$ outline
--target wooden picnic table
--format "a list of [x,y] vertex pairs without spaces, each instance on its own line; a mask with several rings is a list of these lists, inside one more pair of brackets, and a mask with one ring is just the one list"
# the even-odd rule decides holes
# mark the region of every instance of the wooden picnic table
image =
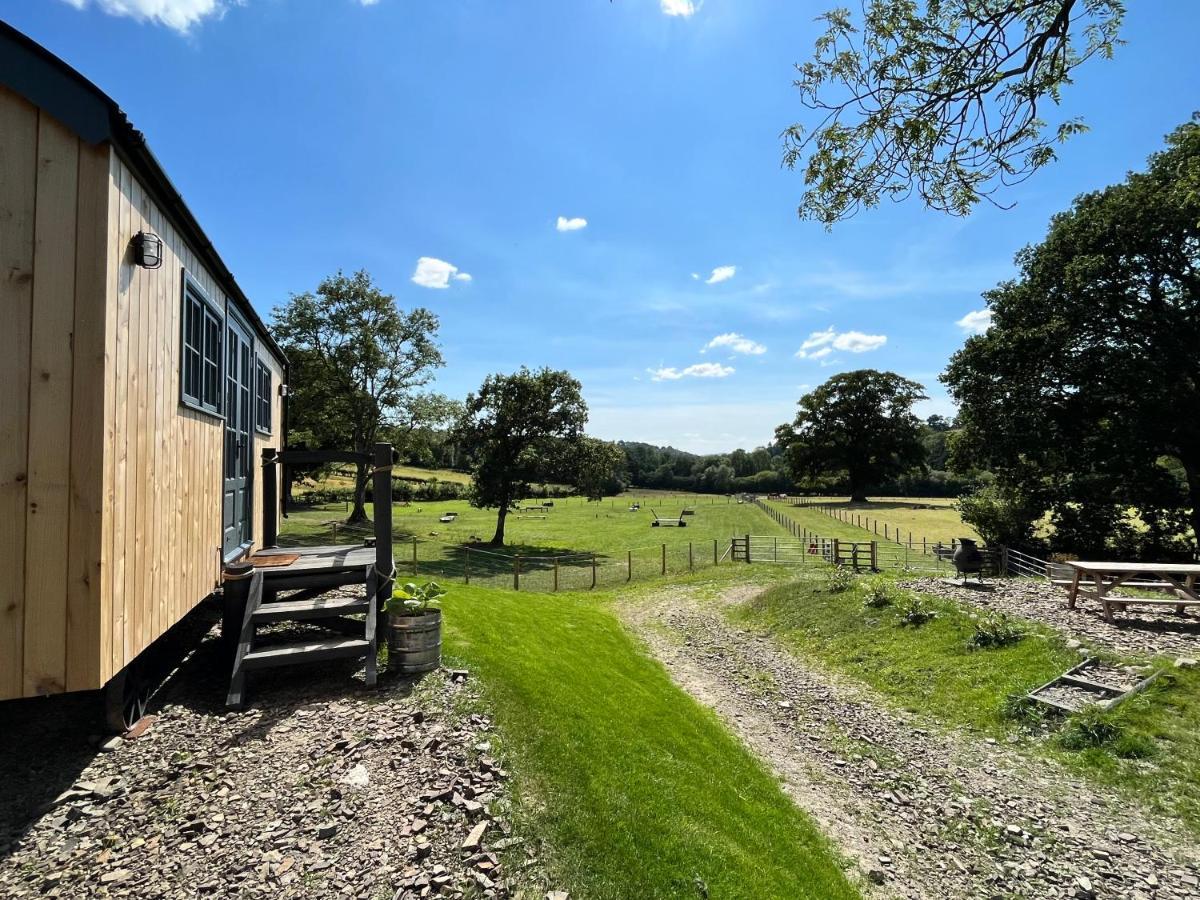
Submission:
[[[1158,563],[1071,561],[1064,564],[1072,568],[1072,577],[1068,591],[1067,608],[1074,609],[1079,596],[1101,602],[1105,621],[1114,622],[1113,609],[1125,609],[1128,605],[1174,606],[1177,613],[1182,614],[1186,606],[1200,606],[1200,595],[1196,590],[1196,581],[1200,574],[1200,563]],[[1165,590],[1176,595],[1174,599],[1157,599],[1111,595],[1112,589],[1121,587]],[[1089,580],[1090,586],[1082,585]]]

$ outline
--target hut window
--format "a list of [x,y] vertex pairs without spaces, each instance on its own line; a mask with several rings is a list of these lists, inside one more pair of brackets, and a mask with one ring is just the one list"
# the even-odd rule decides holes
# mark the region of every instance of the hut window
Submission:
[[256,383],[255,426],[258,431],[267,434],[271,434],[272,404],[272,371],[262,359],[256,359]]
[[185,276],[183,295],[183,320],[181,366],[181,397],[185,405],[218,415],[221,411],[220,394],[223,327],[220,314],[193,280]]

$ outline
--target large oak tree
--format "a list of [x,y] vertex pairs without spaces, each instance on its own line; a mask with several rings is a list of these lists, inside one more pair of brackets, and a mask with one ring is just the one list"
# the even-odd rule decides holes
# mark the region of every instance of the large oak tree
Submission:
[[797,478],[819,479],[843,473],[848,482],[853,501],[864,502],[871,487],[923,465],[925,457],[922,423],[912,411],[913,403],[926,398],[921,385],[894,373],[865,369],[836,375],[800,399],[798,413],[793,423],[782,426],[776,431],[777,440],[786,446],[793,474]]
[[[1068,211],[1054,217],[1045,240],[1018,253],[1019,276],[984,294],[993,317],[990,331],[970,339],[952,359],[943,379],[960,405],[955,461],[992,470],[1010,487],[1019,487],[1052,512],[1061,548],[1090,553],[1128,549],[1149,554],[1170,550],[1171,536],[1190,525],[1200,534],[1200,190],[1200,125],[1194,120],[1169,135],[1166,149],[1150,159],[1148,171],[1129,175],[1124,183],[1079,197]],[[1138,509],[1140,525],[1128,523],[1128,508]]]

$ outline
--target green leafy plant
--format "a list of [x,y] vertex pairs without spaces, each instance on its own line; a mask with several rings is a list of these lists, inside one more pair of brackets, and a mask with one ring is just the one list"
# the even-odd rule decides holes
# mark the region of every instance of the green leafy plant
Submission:
[[880,609],[893,605],[897,599],[897,592],[895,588],[890,582],[883,579],[873,579],[867,583],[864,592],[864,604],[867,608]]
[[827,577],[827,589],[832,593],[841,593],[847,591],[854,585],[855,577],[851,570],[843,566],[839,565],[829,570]]
[[392,595],[386,602],[384,608],[388,614],[400,616],[419,616],[430,610],[436,608],[446,593],[446,589],[434,581],[419,586],[412,582],[394,588]]
[[1025,637],[1025,632],[1023,628],[1003,613],[986,615],[976,618],[974,631],[967,643],[970,649],[983,649],[1005,647],[1016,643]]
[[919,627],[936,618],[936,613],[927,603],[917,596],[910,596],[899,605],[899,622],[900,626]]

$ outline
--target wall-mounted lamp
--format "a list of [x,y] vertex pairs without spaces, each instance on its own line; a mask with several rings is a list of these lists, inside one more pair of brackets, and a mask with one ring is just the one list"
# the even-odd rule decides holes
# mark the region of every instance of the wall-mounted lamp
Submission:
[[134,236],[132,242],[135,263],[139,266],[148,269],[156,269],[162,267],[162,239],[151,232],[140,232]]
[[279,392],[280,396],[285,397],[289,396],[289,388],[287,384],[279,384]]

